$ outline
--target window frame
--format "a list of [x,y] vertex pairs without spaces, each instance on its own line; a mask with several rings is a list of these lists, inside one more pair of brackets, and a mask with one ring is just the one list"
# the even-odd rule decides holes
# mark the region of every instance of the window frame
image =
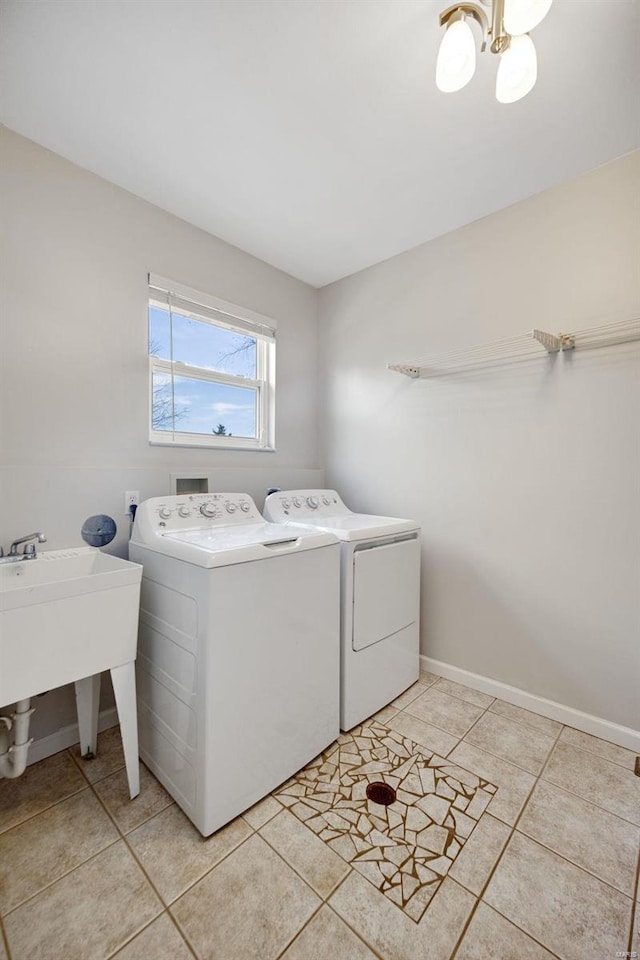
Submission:
[[[252,337],[256,342],[256,379],[216,371],[184,362],[148,355],[149,443],[155,445],[193,447],[233,450],[251,450],[255,452],[275,452],[275,341],[276,325],[274,320],[247,309],[150,273],[148,295],[148,332],[150,306],[190,316],[197,321]],[[153,428],[153,381],[154,373],[174,378],[180,377],[254,390],[256,398],[256,437],[221,436],[181,431],[174,429],[158,430]]]

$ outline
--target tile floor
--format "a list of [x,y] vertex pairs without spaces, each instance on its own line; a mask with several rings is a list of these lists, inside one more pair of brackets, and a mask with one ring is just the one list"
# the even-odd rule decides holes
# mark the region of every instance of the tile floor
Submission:
[[[0,960],[190,960],[450,960],[607,960],[640,951],[638,872],[640,845],[640,779],[633,774],[633,753],[447,680],[423,673],[419,682],[364,726],[341,737],[318,761],[205,842],[145,767],[141,768],[142,795],[129,803],[117,727],[99,736],[99,757],[86,763],[73,748],[34,765],[17,781],[0,780]],[[366,785],[380,779],[396,787],[397,800],[386,808],[366,799]]]

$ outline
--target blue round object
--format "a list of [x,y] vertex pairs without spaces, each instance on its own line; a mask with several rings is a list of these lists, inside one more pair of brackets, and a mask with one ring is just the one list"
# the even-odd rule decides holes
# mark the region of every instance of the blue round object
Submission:
[[117,527],[115,521],[110,517],[106,515],[96,515],[88,518],[84,523],[81,530],[82,539],[90,546],[101,547],[111,542],[114,538],[117,531]]

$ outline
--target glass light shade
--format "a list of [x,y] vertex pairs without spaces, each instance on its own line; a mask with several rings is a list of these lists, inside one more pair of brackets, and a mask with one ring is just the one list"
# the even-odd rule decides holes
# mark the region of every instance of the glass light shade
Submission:
[[531,39],[528,35],[512,37],[508,49],[501,55],[497,73],[496,88],[496,99],[502,103],[512,103],[524,97],[534,87],[537,77],[537,59],[535,47]]
[[442,39],[438,55],[436,69],[436,85],[442,92],[455,92],[464,87],[471,79],[475,71],[476,59],[475,43],[472,31],[465,19],[459,19],[449,24]]
[[503,22],[505,31],[512,36],[519,36],[528,33],[540,23],[549,11],[552,0],[505,0]]

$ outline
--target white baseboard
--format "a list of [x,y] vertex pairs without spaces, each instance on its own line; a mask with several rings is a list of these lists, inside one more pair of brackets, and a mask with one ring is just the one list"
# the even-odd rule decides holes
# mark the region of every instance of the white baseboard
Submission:
[[[28,757],[28,765],[32,764],[70,747],[79,742],[79,731],[78,724],[74,723],[62,728],[54,733],[34,741],[29,750]],[[100,732],[118,724],[118,714],[115,706],[99,713],[98,730]]]
[[437,675],[506,701],[516,706],[526,709],[628,749],[640,755],[640,731],[635,730],[583,712],[563,704],[547,699],[485,676],[479,675],[455,666],[421,654],[420,660],[422,668]]

